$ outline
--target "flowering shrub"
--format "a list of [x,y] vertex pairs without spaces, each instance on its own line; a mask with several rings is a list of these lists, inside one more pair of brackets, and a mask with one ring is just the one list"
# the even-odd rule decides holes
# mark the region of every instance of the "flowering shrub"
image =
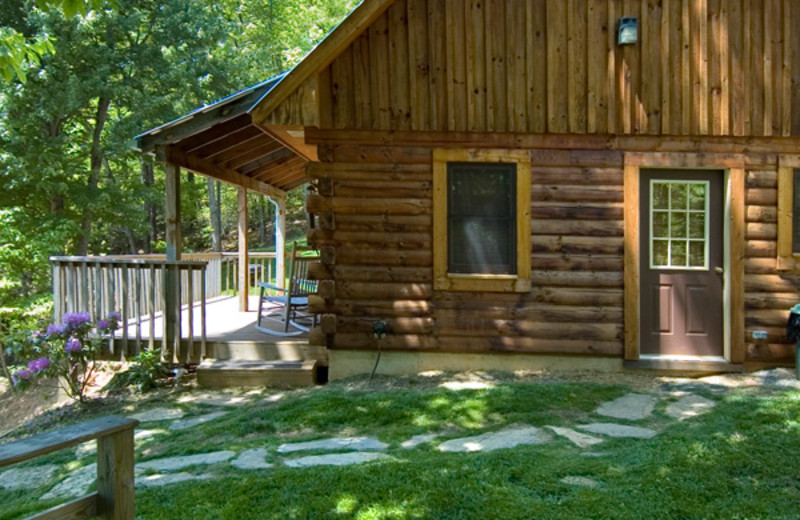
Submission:
[[43,331],[32,332],[25,352],[33,358],[24,366],[12,371],[12,382],[16,388],[24,389],[34,384],[40,377],[56,377],[60,379],[68,395],[73,398],[84,400],[86,387],[94,371],[96,356],[104,340],[119,327],[120,315],[113,311],[108,317],[93,324],[88,312],[65,313],[60,324],[51,324]]

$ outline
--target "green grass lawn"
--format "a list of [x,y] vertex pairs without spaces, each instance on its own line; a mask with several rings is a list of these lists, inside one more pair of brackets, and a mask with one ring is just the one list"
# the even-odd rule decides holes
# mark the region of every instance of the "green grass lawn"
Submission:
[[[662,413],[672,397],[663,392],[653,417],[634,423],[661,431],[654,439],[609,439],[591,449],[602,457],[582,457],[583,451],[560,437],[548,444],[485,453],[453,454],[436,452],[434,442],[409,451],[398,447],[403,440],[420,433],[443,433],[443,439],[482,433],[514,424],[573,426],[591,421],[608,422],[592,413],[599,404],[632,391],[625,386],[586,382],[505,381],[487,389],[453,391],[431,385],[368,388],[365,384],[332,384],[323,388],[289,392],[273,406],[262,403],[263,395],[232,410],[220,420],[177,433],[163,429],[137,446],[137,461],[172,455],[266,447],[276,467],[267,470],[243,471],[226,464],[197,468],[196,472],[213,472],[215,479],[136,490],[137,519],[428,519],[763,519],[800,518],[800,391],[741,389],[719,394],[699,392],[719,404],[705,415],[678,423]],[[288,468],[274,450],[284,442],[317,439],[337,435],[373,435],[392,446],[386,453],[395,459],[348,467]],[[0,520],[22,518],[33,510],[54,505],[36,500],[46,489],[0,492]],[[577,487],[559,482],[565,476],[585,476],[602,483],[598,488]],[[37,460],[78,465],[72,451]],[[89,415],[122,411],[127,404],[116,401],[105,407],[94,406]],[[217,408],[187,403],[178,405],[197,416]],[[165,405],[163,397],[138,402],[136,410]],[[153,422],[141,428],[153,429]],[[89,455],[81,463],[93,461]]]

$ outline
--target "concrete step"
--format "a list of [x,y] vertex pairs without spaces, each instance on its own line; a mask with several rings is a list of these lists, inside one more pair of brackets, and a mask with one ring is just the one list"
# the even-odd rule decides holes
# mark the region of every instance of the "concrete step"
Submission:
[[302,387],[316,384],[317,360],[274,360],[270,361],[258,360],[234,359],[223,360],[207,359],[197,367],[196,373],[198,384],[203,387],[210,388],[239,387]]

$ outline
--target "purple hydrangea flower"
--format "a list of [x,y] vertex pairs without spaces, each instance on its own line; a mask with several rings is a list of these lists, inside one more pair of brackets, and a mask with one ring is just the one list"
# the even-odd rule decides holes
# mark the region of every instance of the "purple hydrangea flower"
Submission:
[[79,339],[75,338],[69,338],[66,342],[64,349],[67,352],[80,352],[82,349],[82,345]]
[[31,372],[27,369],[20,369],[14,373],[14,377],[15,377],[19,380],[27,380],[31,377]]
[[30,361],[28,364],[28,370],[33,374],[41,371],[47,369],[50,365],[50,361],[48,357],[43,357]]
[[119,327],[119,323],[121,319],[121,315],[115,311],[113,311],[108,314],[107,320],[109,323],[108,330],[117,330]]
[[63,324],[66,326],[67,330],[75,330],[80,328],[90,323],[92,318],[88,312],[77,312],[75,313],[68,313],[63,316],[62,319]]
[[60,335],[66,333],[66,327],[61,324],[52,324],[47,327],[46,332],[47,335]]
[[110,328],[110,324],[109,320],[101,320],[97,322],[97,329],[100,331],[106,331]]

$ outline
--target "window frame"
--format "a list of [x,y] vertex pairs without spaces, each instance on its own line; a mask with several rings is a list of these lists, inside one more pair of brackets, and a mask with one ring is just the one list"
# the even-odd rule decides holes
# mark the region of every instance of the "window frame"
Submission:
[[800,251],[794,253],[794,231],[796,219],[794,209],[795,181],[796,171],[800,175],[800,155],[780,155],[778,159],[778,173],[777,177],[778,201],[777,230],[778,234],[777,249],[777,269],[783,271],[800,271]]
[[[531,177],[530,152],[522,150],[484,149],[435,149],[433,155],[433,239],[434,289],[439,290],[488,292],[526,292],[530,290],[531,257],[530,240],[531,218],[530,214],[531,198]],[[516,250],[517,272],[512,274],[448,273],[448,210],[447,206],[448,186],[448,165],[450,163],[513,163],[516,167]]]

